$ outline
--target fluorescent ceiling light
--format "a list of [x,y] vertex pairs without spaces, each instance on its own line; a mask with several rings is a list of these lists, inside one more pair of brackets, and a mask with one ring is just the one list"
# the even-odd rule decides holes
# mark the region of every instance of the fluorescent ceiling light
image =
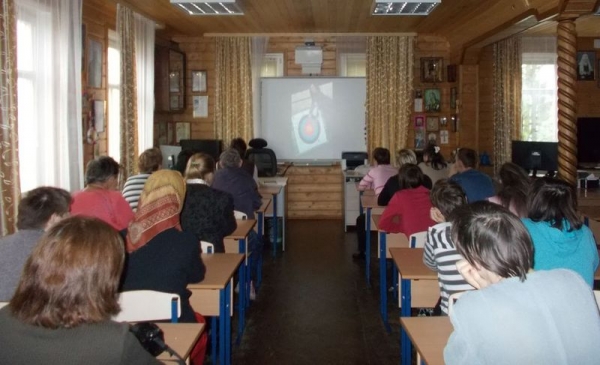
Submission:
[[233,0],[170,0],[171,4],[175,5],[190,15],[243,15],[243,12]]
[[433,11],[435,7],[441,3],[441,0],[375,0],[375,3],[372,14],[375,15],[402,15],[407,16],[422,15],[420,16],[428,15]]

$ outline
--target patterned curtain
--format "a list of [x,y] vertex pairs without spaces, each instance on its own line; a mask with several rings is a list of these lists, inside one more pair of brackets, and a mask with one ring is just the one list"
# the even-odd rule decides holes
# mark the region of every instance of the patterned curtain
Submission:
[[1,214],[0,227],[2,236],[16,232],[15,228],[17,213],[17,204],[20,195],[19,182],[17,119],[17,85],[16,40],[16,21],[14,4],[13,0],[0,0],[0,152],[1,156],[0,171],[0,202]]
[[217,79],[215,97],[215,136],[227,145],[232,138],[241,137],[247,141],[253,137],[252,106],[251,49],[251,37],[216,37],[216,68],[215,72]]
[[413,62],[414,38],[409,36],[398,37],[392,36],[376,36],[367,38],[367,95],[366,118],[367,147],[369,152],[378,147],[384,147],[390,149],[393,157],[396,151],[405,147],[407,142],[407,136],[412,104],[411,97],[413,78]]
[[522,74],[521,69],[521,40],[517,37],[513,37],[496,43],[493,47],[493,52],[494,60],[493,67],[494,89],[494,173],[497,175],[502,164],[511,161],[511,141],[517,139],[520,128],[521,120],[521,104],[522,100],[521,95]]
[[135,27],[134,18],[134,12],[128,8],[118,4],[117,19],[117,32],[119,37],[121,49],[121,87],[120,91],[121,101],[121,163],[124,168],[125,177],[137,174],[138,142],[137,113],[137,100],[135,42],[134,31]]

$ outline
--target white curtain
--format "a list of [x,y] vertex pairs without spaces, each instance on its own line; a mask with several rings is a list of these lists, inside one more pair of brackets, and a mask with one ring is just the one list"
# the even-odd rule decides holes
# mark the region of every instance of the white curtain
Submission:
[[261,106],[261,102],[260,81],[263,58],[266,53],[268,44],[268,37],[252,37],[251,52],[251,62],[252,84],[253,127],[254,138],[260,136],[261,130],[260,110]]
[[81,0],[16,0],[17,22],[19,153],[21,181],[21,191],[27,191],[39,186],[47,185],[60,187],[72,191],[80,190],[83,185],[81,82],[82,38],[81,9]]
[[134,36],[135,47],[137,94],[138,139],[138,149],[139,153],[153,146],[154,88],[154,73],[155,23],[152,21],[134,12],[135,29]]

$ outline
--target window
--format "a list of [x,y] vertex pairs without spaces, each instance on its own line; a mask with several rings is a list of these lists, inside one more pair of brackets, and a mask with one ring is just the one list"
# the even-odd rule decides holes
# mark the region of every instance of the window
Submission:
[[340,76],[345,77],[366,77],[366,53],[345,53],[341,55],[339,61],[339,72]]
[[552,37],[540,37],[536,38],[522,38],[522,109],[521,140],[528,141],[535,141],[556,142],[558,138],[557,84],[556,49],[556,39]]
[[261,77],[283,77],[284,75],[283,63],[284,61],[283,53],[267,53],[264,57],[262,62]]
[[108,75],[107,79],[108,85],[108,152],[116,161],[120,161],[120,51],[118,41],[118,36],[115,31],[109,30],[108,59],[107,69]]

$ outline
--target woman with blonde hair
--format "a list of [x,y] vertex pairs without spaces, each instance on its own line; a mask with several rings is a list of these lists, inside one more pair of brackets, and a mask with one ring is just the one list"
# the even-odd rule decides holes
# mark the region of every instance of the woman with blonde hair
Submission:
[[2,345],[0,364],[141,364],[161,364],[144,350],[134,335],[130,333],[128,324],[114,322],[110,319],[120,311],[118,300],[118,287],[125,257],[122,240],[118,233],[106,223],[96,218],[72,217],[60,221],[44,234],[26,262],[18,287],[8,306],[0,310],[0,341]]
[[199,241],[205,241],[214,244],[215,252],[221,253],[225,252],[223,238],[233,232],[236,228],[236,222],[234,214],[234,208],[233,197],[228,193],[211,188],[215,170],[215,161],[210,155],[202,153],[196,153],[189,159],[185,174],[187,188],[185,200],[181,216],[181,223],[184,230],[193,233]]

